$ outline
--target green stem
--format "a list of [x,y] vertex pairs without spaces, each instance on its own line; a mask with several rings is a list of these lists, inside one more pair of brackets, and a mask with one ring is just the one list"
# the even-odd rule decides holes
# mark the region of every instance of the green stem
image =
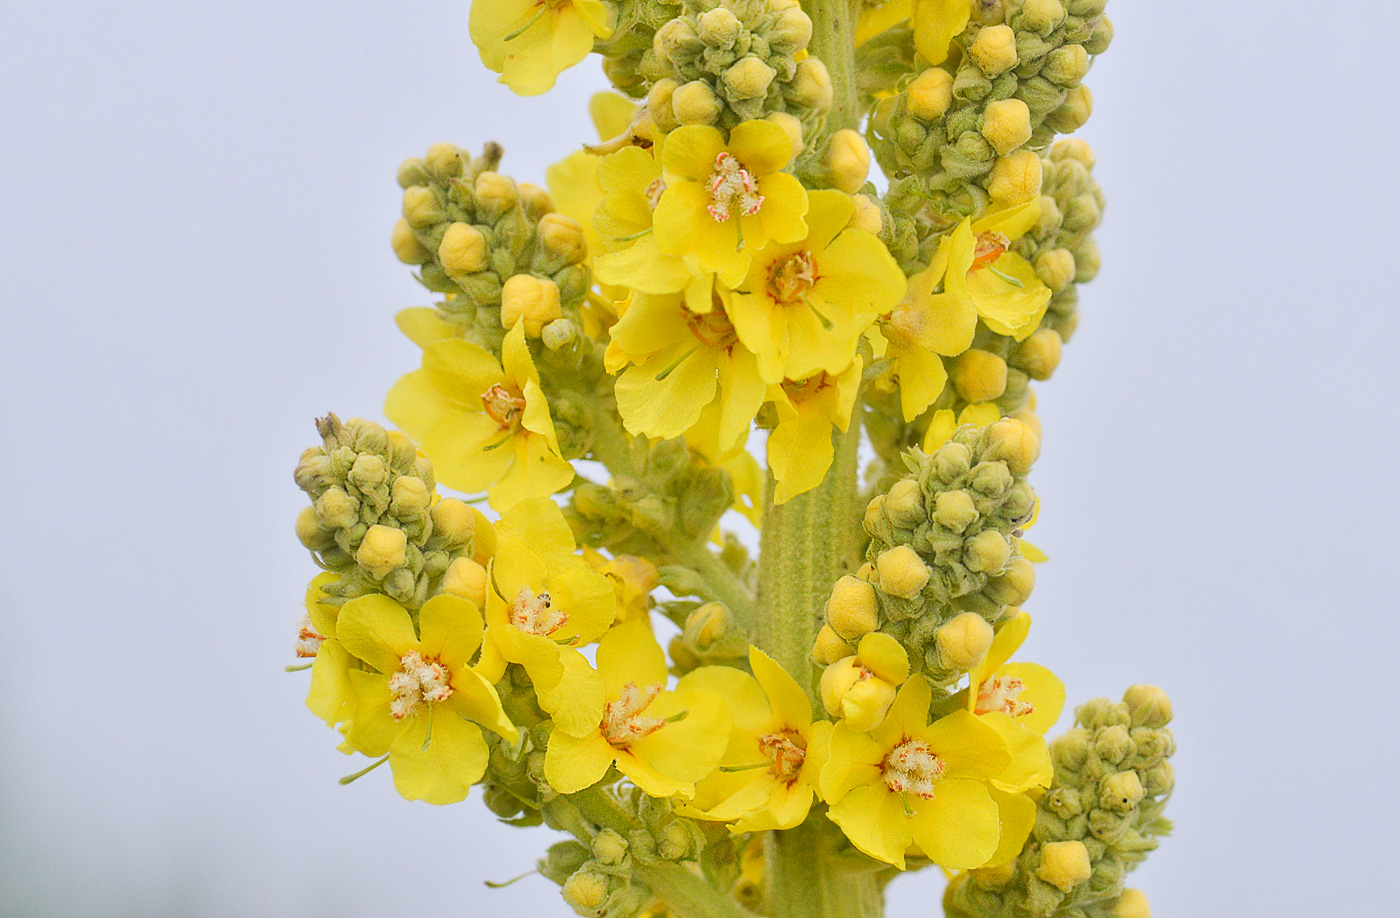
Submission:
[[816,675],[810,656],[826,600],[835,581],[843,574],[854,573],[860,564],[859,541],[862,512],[858,502],[857,473],[860,424],[853,420],[847,433],[837,433],[834,460],[821,485],[778,506],[772,503],[773,483],[770,479],[762,533],[758,595],[759,646],[790,673],[814,699]]
[[883,918],[883,885],[877,872],[867,867],[857,867],[842,861],[833,849],[832,840],[840,835],[827,830],[835,828],[823,819],[810,821],[792,830],[770,833],[766,841],[766,850],[771,918]]
[[861,116],[858,95],[855,62],[855,27],[860,7],[860,0],[805,0],[802,6],[813,21],[813,33],[809,48],[810,53],[825,64],[830,75],[834,92],[832,107],[826,118],[826,131],[830,133],[846,128],[858,129]]

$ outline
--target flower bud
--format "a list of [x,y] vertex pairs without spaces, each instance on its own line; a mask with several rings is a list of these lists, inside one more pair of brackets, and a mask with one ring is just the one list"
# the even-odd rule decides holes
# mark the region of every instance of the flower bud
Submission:
[[860,666],[856,657],[848,657],[829,666],[823,673],[820,684],[820,692],[824,706],[831,716],[844,718],[847,727],[858,732],[864,732],[874,728],[883,720],[898,693],[896,687]]
[[1083,842],[1076,841],[1050,842],[1044,845],[1041,850],[1041,862],[1036,875],[1065,894],[1069,892],[1076,885],[1088,879],[1092,872],[1092,868],[1087,850]]
[[866,532],[873,535],[883,523],[883,510],[887,495],[881,494],[873,498],[868,504],[863,517],[863,525]]
[[808,57],[797,64],[790,86],[789,97],[794,103],[819,111],[824,111],[830,108],[834,97],[834,90],[830,75],[825,65],[817,57]]
[[765,120],[771,121],[783,129],[788,135],[792,145],[792,157],[799,155],[804,148],[803,139],[803,128],[800,120],[788,112],[771,112],[765,116]]
[[765,97],[776,74],[774,69],[757,56],[751,54],[742,58],[732,65],[724,72],[722,79],[732,99],[760,99]]
[[1009,562],[1005,571],[987,584],[986,592],[994,600],[1004,605],[1019,606],[1028,600],[1033,590],[1035,579],[1034,564],[1021,557],[1016,557]]
[[981,616],[971,612],[964,612],[952,618],[935,632],[935,644],[940,662],[944,668],[957,671],[969,670],[984,658],[993,641],[993,629]]
[[667,60],[693,53],[702,49],[702,39],[688,20],[678,16],[666,22],[653,35],[653,49],[657,56]]
[[425,162],[429,170],[437,176],[443,178],[451,178],[459,175],[463,172],[464,166],[461,151],[452,144],[444,143],[436,143],[429,147],[425,158]]
[[812,37],[813,25],[809,16],[794,3],[779,15],[768,33],[769,46],[778,53],[788,54],[807,47]]
[[712,602],[700,606],[690,612],[686,620],[683,633],[687,643],[703,651],[709,648],[733,631],[734,621],[729,611],[723,604]]
[[826,604],[825,613],[829,627],[840,637],[849,640],[855,640],[877,628],[879,624],[879,612],[877,599],[873,587],[867,582],[846,574],[837,581]]
[[472,559],[463,557],[452,561],[444,574],[441,584],[441,592],[457,596],[472,602],[479,610],[484,609],[486,604],[487,576],[486,569]]
[[397,182],[401,188],[407,189],[412,186],[429,184],[432,178],[423,159],[415,157],[411,157],[402,161],[397,173]]
[[852,199],[855,209],[850,225],[855,228],[877,235],[881,232],[883,225],[883,218],[878,205],[870,198],[862,194],[855,194]]
[[429,187],[415,185],[404,190],[402,212],[404,218],[412,227],[424,228],[443,221],[447,216],[433,191]]
[[1058,133],[1071,133],[1086,123],[1092,113],[1092,96],[1087,86],[1082,83],[1069,91],[1064,103],[1046,118],[1046,123]]
[[360,506],[357,500],[340,487],[332,486],[323,492],[314,502],[314,509],[322,527],[328,529],[345,529],[354,525],[358,520]]
[[952,75],[942,68],[935,67],[924,70],[906,89],[908,110],[917,117],[926,121],[932,121],[939,118],[946,112],[952,101],[954,80]]
[[986,457],[1004,461],[1013,475],[1024,477],[1040,454],[1040,438],[1026,424],[1011,418],[1003,418],[987,427]]
[[476,513],[471,507],[459,500],[452,498],[447,498],[437,501],[431,511],[435,538],[444,540],[449,547],[463,546],[472,541],[476,531]]
[[1002,24],[981,29],[973,43],[968,49],[971,59],[987,77],[995,77],[1008,70],[1017,63],[1016,37],[1014,30],[1009,26]]
[[451,275],[466,275],[485,270],[487,266],[487,243],[485,235],[469,224],[457,222],[448,226],[439,245],[438,259],[443,268]]
[[1054,144],[1051,155],[1054,160],[1072,160],[1078,162],[1091,169],[1095,163],[1095,158],[1091,146],[1084,140],[1077,138],[1063,138]]
[[864,184],[869,171],[870,151],[863,138],[855,130],[843,129],[832,135],[823,160],[826,181],[833,187],[848,194],[855,194]]
[[1027,29],[1044,35],[1058,26],[1065,20],[1066,11],[1060,0],[1025,0],[1021,10],[1020,24]]
[[407,221],[401,218],[395,223],[391,237],[391,244],[396,256],[405,264],[420,265],[429,262],[432,258],[432,253],[419,242]]
[[1165,727],[1172,718],[1172,705],[1167,693],[1158,687],[1147,684],[1137,684],[1130,687],[1123,696],[1123,702],[1129,709],[1133,726],[1144,726],[1152,728]]
[[554,204],[551,197],[546,189],[531,183],[519,183],[518,189],[521,205],[529,219],[537,221],[554,211]]
[[1058,292],[1066,288],[1075,279],[1075,256],[1067,249],[1061,247],[1043,250],[1037,254],[1034,264],[1037,277],[1053,291]]
[[1101,730],[1095,739],[1095,750],[1100,758],[1115,765],[1121,763],[1132,751],[1134,745],[1128,729],[1120,724],[1114,724]]
[[863,667],[885,681],[897,686],[903,684],[910,676],[910,663],[907,651],[896,639],[889,635],[879,632],[871,632],[861,637],[857,649],[857,659]]
[[562,312],[559,287],[551,280],[539,278],[526,274],[518,274],[509,278],[503,286],[501,298],[501,325],[508,330],[523,320],[525,335],[530,338],[539,338],[546,324],[562,317]]
[[1001,533],[993,529],[986,529],[974,536],[967,544],[964,554],[964,564],[972,571],[990,573],[998,572],[1004,567],[1010,556],[1010,544]]
[[1151,910],[1147,897],[1138,889],[1130,888],[1124,890],[1112,907],[1112,918],[1151,918]]
[[474,191],[478,205],[485,210],[492,220],[496,219],[520,201],[519,189],[514,180],[507,176],[491,171],[483,171],[476,178]]
[[551,212],[541,217],[536,228],[545,250],[563,265],[571,265],[582,262],[587,253],[587,246],[582,226],[574,219],[561,213]]
[[391,497],[390,512],[401,519],[415,517],[428,510],[431,503],[432,494],[423,480],[413,476],[400,476],[394,480],[390,490]]
[[884,515],[897,527],[909,529],[915,528],[926,519],[922,492],[917,479],[905,478],[896,482],[887,493],[883,508]]
[[628,856],[629,843],[617,832],[609,828],[603,828],[592,838],[590,846],[594,857],[601,863],[608,866],[617,866],[622,864]]
[[991,352],[976,348],[970,348],[955,359],[951,376],[956,392],[966,401],[975,403],[995,400],[1005,392],[1007,377],[1007,366],[1004,360]]
[[963,490],[940,491],[935,498],[933,518],[939,525],[955,533],[961,533],[978,518],[979,514],[972,496]]
[[828,623],[820,628],[814,644],[813,659],[821,665],[830,665],[846,657],[854,655],[854,647],[844,641]]
[[571,875],[561,888],[561,895],[565,902],[580,916],[594,916],[599,914],[609,894],[608,876],[587,865]]
[[875,559],[879,580],[879,588],[886,593],[900,598],[911,599],[920,593],[929,580],[930,572],[927,566],[914,549],[906,545],[898,545],[883,552]]
[[391,571],[404,565],[406,561],[407,536],[403,530],[390,526],[375,524],[367,530],[356,553],[356,562],[377,580],[381,580]]
[[1018,150],[996,160],[991,171],[987,190],[994,202],[1002,207],[1009,207],[1026,202],[1040,195],[1042,179],[1042,166],[1039,156],[1028,150]]
[[1099,787],[1099,806],[1121,813],[1127,813],[1143,799],[1144,790],[1136,771],[1129,770],[1110,774],[1101,779]]
[[313,506],[305,506],[298,513],[295,526],[297,537],[305,547],[316,552],[330,547],[333,542],[328,532],[321,527],[316,510]]
[[718,98],[709,84],[703,80],[694,80],[676,88],[669,101],[676,120],[683,125],[708,125],[715,122],[723,108],[723,102]]
[[674,130],[679,124],[676,118],[672,105],[673,94],[680,84],[675,80],[670,78],[663,78],[654,83],[649,91],[647,101],[647,109],[658,128],[664,131]]
[[1005,156],[1030,139],[1032,132],[1029,109],[1025,102],[1019,99],[1012,98],[991,102],[986,107],[980,132],[1000,155]]
[[741,25],[737,17],[727,7],[716,7],[700,15],[697,20],[697,35],[708,46],[722,50],[729,50],[733,45],[741,29]]
[[1063,341],[1058,331],[1047,328],[1041,328],[1017,346],[1014,356],[1014,364],[1029,375],[1033,379],[1042,380],[1049,379],[1061,361]]
[[1050,53],[1041,72],[1049,80],[1062,86],[1071,87],[1077,86],[1088,73],[1091,57],[1082,45],[1073,44],[1061,47]]

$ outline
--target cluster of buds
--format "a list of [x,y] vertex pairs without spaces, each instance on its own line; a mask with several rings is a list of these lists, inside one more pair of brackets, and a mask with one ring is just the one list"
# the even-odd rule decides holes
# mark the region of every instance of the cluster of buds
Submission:
[[934,687],[949,686],[980,661],[990,647],[995,625],[1029,598],[1034,582],[1034,567],[1018,552],[1020,532],[1034,515],[1036,498],[1025,477],[1039,452],[1039,436],[1025,423],[1008,417],[985,427],[964,426],[932,454],[910,454],[911,472],[869,503],[864,521],[869,540],[864,577],[839,580],[826,608],[826,622],[817,640],[817,657],[827,663],[846,655],[844,649],[875,630],[900,642],[916,670],[924,673]]
[[518,183],[497,171],[503,150],[489,143],[482,155],[474,158],[449,143],[433,145],[423,158],[409,158],[399,168],[398,181],[403,190],[403,216],[393,228],[393,247],[402,262],[420,266],[420,279],[429,289],[445,295],[438,312],[460,336],[500,354],[502,337],[520,322],[527,336],[557,347],[582,337],[580,313],[592,278],[584,262],[588,253],[583,229],[577,221],[556,211],[546,190],[537,186]]
[[355,418],[343,423],[334,413],[316,422],[323,443],[304,452],[295,470],[296,483],[313,501],[297,517],[297,535],[323,568],[340,576],[323,587],[329,602],[339,602],[372,592],[383,592],[408,608],[418,608],[436,590],[455,559],[472,555],[477,512],[456,499],[437,499],[432,465],[401,432],[389,432],[375,422]]
[[648,87],[648,110],[655,126],[665,132],[685,124],[712,125],[726,132],[742,122],[768,117],[782,125],[793,137],[795,150],[802,148],[802,134],[814,131],[832,102],[832,82],[823,62],[805,54],[812,32],[812,21],[793,0],[699,0],[656,30],[651,47],[638,62],[638,72]]
[[1147,918],[1146,897],[1123,886],[1125,875],[1152,850],[1171,825],[1161,816],[1175,781],[1169,758],[1175,747],[1168,725],[1173,712],[1167,694],[1153,685],[1135,685],[1128,689],[1119,704],[1099,698],[1076,708],[1076,727],[1050,742],[1055,780],[1040,802],[1032,836],[1017,861],[1002,867],[963,873],[950,886],[944,905],[949,918],[1055,918],[1083,914],[1097,918]]

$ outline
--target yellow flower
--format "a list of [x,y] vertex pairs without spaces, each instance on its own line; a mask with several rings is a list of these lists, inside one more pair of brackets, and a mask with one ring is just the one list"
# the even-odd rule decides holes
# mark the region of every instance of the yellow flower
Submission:
[[967,709],[998,731],[1011,749],[1013,760],[1007,772],[996,777],[994,785],[1014,794],[1035,787],[1048,787],[1053,775],[1053,769],[1043,737],[1058,719],[1065,702],[1065,686],[1049,669],[1034,663],[1007,663],[1008,659],[1025,640],[1031,624],[1031,617],[1023,610],[1000,627],[984,659],[970,671],[970,683],[966,698]]
[[595,549],[584,547],[583,554],[585,561],[595,570],[604,575],[612,585],[617,604],[616,623],[635,620],[649,623],[649,613],[654,603],[651,594],[660,586],[660,576],[656,566],[644,558],[625,554],[607,558]]
[[915,0],[913,19],[915,45],[920,55],[930,64],[937,65],[947,59],[951,40],[964,31],[970,18],[971,0]]
[[1033,266],[1021,256],[1008,250],[1010,245],[1037,223],[1041,206],[1037,198],[1027,203],[988,215],[976,221],[964,220],[944,243],[950,247],[950,258],[944,283],[946,290],[957,293],[966,292],[976,314],[991,331],[1022,341],[1034,332],[1045,314],[1052,292],[1037,276]]
[[767,452],[769,466],[777,482],[773,501],[780,504],[821,484],[834,457],[831,435],[833,426],[844,432],[849,424],[860,382],[862,363],[856,360],[841,374],[834,376],[822,372],[802,380],[785,380],[781,385],[768,387],[768,399],[774,402],[779,422],[768,439]]
[[897,688],[910,677],[910,664],[907,652],[895,638],[881,632],[870,632],[861,637],[855,654],[845,657],[830,665],[823,671],[820,683],[820,692],[824,707],[831,716],[839,718],[846,729],[858,732],[868,732],[883,721],[896,698]]
[[479,670],[491,683],[499,681],[508,663],[520,664],[530,677],[542,709],[553,716],[557,728],[577,735],[589,731],[602,713],[602,684],[590,679],[592,669],[574,647],[594,641],[611,626],[617,611],[612,585],[576,554],[573,536],[558,506],[546,498],[532,498],[516,504],[497,525],[498,543],[486,605],[486,638]]
[[680,687],[708,690],[723,698],[735,723],[719,771],[699,783],[693,813],[701,818],[731,823],[735,833],[790,829],[804,821],[812,804],[820,764],[806,755],[815,735],[831,728],[827,722],[812,723],[811,703],[796,681],[779,665],[757,648],[751,648],[749,656],[753,677],[731,667],[713,666],[696,669],[681,680]]
[[665,186],[655,207],[653,222],[657,245],[664,252],[677,256],[696,254],[701,272],[718,273],[730,287],[738,283],[748,269],[750,254],[771,240],[781,243],[794,242],[806,233],[807,192],[795,177],[781,171],[792,158],[792,143],[787,133],[775,123],[763,119],[741,123],[730,132],[728,143],[717,128],[687,124],[667,136],[662,153]]
[[493,686],[468,664],[481,642],[482,616],[469,601],[445,594],[430,598],[418,613],[419,635],[408,612],[387,596],[373,594],[345,603],[336,621],[337,640],[351,656],[369,668],[348,670],[355,711],[345,738],[349,747],[373,757],[388,754],[396,788],[405,797],[440,805],[461,800],[484,773],[489,751],[478,723],[513,743],[519,734],[506,716]]
[[309,583],[305,596],[306,613],[298,631],[297,657],[313,657],[311,683],[306,702],[308,708],[329,726],[348,720],[353,716],[353,698],[349,681],[350,657],[341,643],[335,639],[337,619],[340,607],[322,602],[328,584],[338,579],[338,575],[324,571]]
[[597,180],[602,193],[592,215],[600,247],[593,266],[600,282],[646,293],[670,293],[686,290],[708,302],[710,282],[708,275],[692,271],[685,258],[662,250],[652,219],[667,186],[662,175],[658,146],[649,151],[636,146],[627,146],[601,159]]
[[921,675],[906,682],[884,722],[869,734],[852,731],[837,723],[831,736],[829,755],[821,770],[820,785],[823,798],[830,804],[829,816],[860,851],[903,869],[906,853],[915,844],[927,857],[948,868],[970,868],[984,865],[997,851],[1001,831],[998,807],[986,784],[1004,770],[1011,756],[997,732],[963,709],[928,724],[931,691]]
[[628,362],[635,364],[621,373],[615,387],[618,409],[629,432],[666,439],[683,435],[698,423],[705,408],[713,402],[719,402],[718,445],[723,450],[733,449],[747,433],[751,421],[764,401],[765,385],[759,377],[757,357],[740,343],[723,306],[716,301],[704,315],[687,309],[680,294],[657,295],[637,294],[614,327],[607,353],[608,370],[615,372]]
[[958,428],[964,426],[985,427],[999,420],[1002,416],[1001,408],[995,402],[983,402],[968,405],[956,414],[950,409],[940,409],[935,411],[921,444],[922,450],[926,453],[932,453],[949,440]]
[[731,723],[722,700],[710,693],[697,690],[666,691],[667,672],[664,654],[645,623],[634,621],[618,625],[602,638],[597,651],[598,674],[604,685],[606,702],[600,719],[585,736],[574,737],[557,728],[550,736],[544,763],[546,780],[558,793],[574,793],[601,780],[612,765],[647,794],[655,797],[694,796],[694,783],[714,770],[723,754]]
[[805,238],[770,244],[754,254],[746,277],[729,298],[729,313],[739,340],[758,356],[760,374],[766,383],[775,384],[784,379],[801,379],[822,372],[839,375],[853,363],[858,338],[878,316],[891,310],[904,294],[907,280],[884,245],[871,233],[848,226],[855,212],[850,197],[838,191],[812,191]]
[[470,8],[469,31],[485,66],[501,75],[499,80],[520,95],[537,95],[550,89],[561,72],[579,62],[592,50],[595,39],[611,36],[616,14],[611,5],[600,0],[474,0]]
[[387,396],[385,410],[390,419],[418,442],[432,461],[439,481],[465,492],[488,490],[491,508],[503,513],[523,499],[548,495],[567,485],[573,478],[573,466],[562,458],[545,396],[525,339],[521,322],[504,337],[503,365],[482,347],[457,339],[435,341],[424,348],[422,368],[401,378]]

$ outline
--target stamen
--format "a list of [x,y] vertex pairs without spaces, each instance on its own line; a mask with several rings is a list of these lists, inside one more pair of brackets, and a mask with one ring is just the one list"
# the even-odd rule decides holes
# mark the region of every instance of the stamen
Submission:
[[450,685],[450,674],[446,668],[435,660],[424,659],[417,651],[410,651],[401,658],[400,669],[389,677],[388,684],[391,693],[390,712],[393,718],[400,721],[415,713],[421,702],[429,704],[444,701],[454,692]]
[[655,210],[667,186],[665,182],[662,178],[657,178],[650,183],[644,192],[651,210]]
[[815,283],[817,277],[815,264],[810,253],[805,249],[791,254],[773,264],[770,268],[768,282],[768,293],[781,305],[786,306],[805,301],[805,296]]
[[1029,715],[1036,710],[1034,704],[1018,697],[1026,688],[1023,680],[1007,677],[995,677],[983,683],[978,694],[975,710],[977,714],[984,714],[996,711],[1004,712],[1013,717]]
[[622,689],[617,698],[606,703],[600,728],[604,738],[614,747],[624,747],[664,727],[668,721],[662,718],[642,716],[642,712],[660,693],[663,687],[659,684],[651,684],[639,689],[635,682],[629,682]]
[[524,397],[496,383],[481,396],[484,412],[503,429],[512,429],[517,426],[526,406]]
[[800,738],[789,732],[769,734],[759,737],[759,747],[761,752],[771,760],[771,772],[780,779],[790,780],[796,777],[800,771],[805,760],[806,749],[804,745],[799,745]]
[[535,594],[527,587],[522,586],[516,598],[508,610],[508,617],[511,625],[524,632],[540,635],[549,635],[568,622],[568,615],[561,610],[551,606],[551,598],[548,592]]
[[751,173],[743,167],[733,155],[726,151],[718,155],[708,186],[712,201],[707,210],[716,221],[727,223],[736,207],[741,215],[749,216],[758,214],[765,198],[758,193],[758,183]]
[[891,750],[882,764],[883,776],[888,787],[895,793],[906,795],[910,794],[923,799],[932,799],[935,794],[936,783],[945,771],[945,765],[930,749],[927,744],[917,740],[906,739]]
[[733,325],[722,306],[716,302],[709,313],[704,314],[686,313],[686,320],[694,336],[706,346],[714,348],[728,347],[738,339]]
[[322,643],[326,638],[314,629],[310,619],[309,614],[303,613],[299,626],[296,644],[296,657],[301,658],[314,658],[317,654]]
[[988,266],[1009,248],[1010,240],[1005,234],[995,231],[988,231],[977,234],[975,242],[974,255],[972,269]]

